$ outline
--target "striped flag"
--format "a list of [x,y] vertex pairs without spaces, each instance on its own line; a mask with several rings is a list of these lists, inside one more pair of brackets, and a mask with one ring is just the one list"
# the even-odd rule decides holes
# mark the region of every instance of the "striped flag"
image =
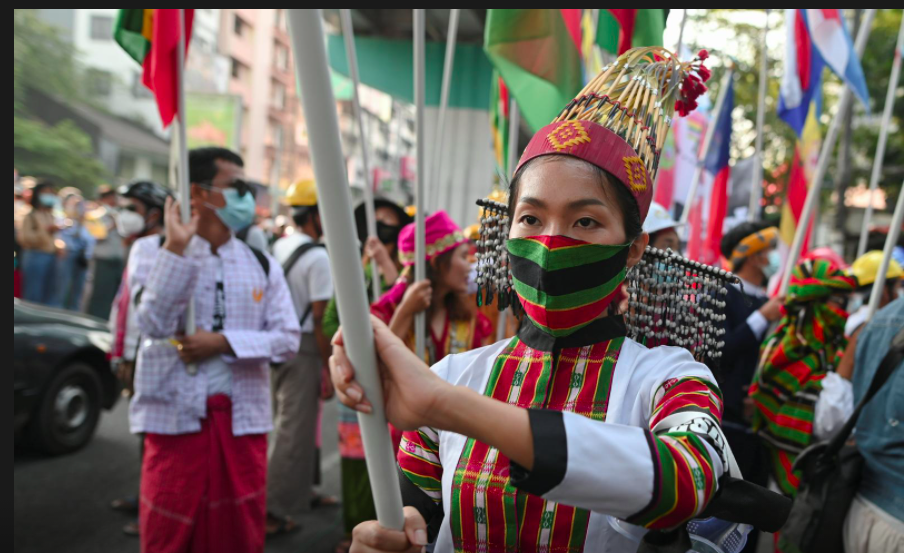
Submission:
[[490,9],[487,14],[484,47],[487,56],[504,81],[509,93],[513,95],[526,122],[535,131],[549,123],[582,88],[580,9]]
[[[120,9],[114,28],[114,39],[133,59],[143,66],[142,83],[154,93],[164,128],[171,123],[178,110],[178,85],[179,81],[177,59],[178,39],[183,34],[179,26],[179,9]],[[185,53],[187,57],[191,33],[194,9],[185,9]]]

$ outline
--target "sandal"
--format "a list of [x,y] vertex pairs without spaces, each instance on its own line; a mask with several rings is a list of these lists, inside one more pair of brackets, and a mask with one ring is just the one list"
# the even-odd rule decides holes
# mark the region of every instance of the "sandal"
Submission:
[[268,538],[293,532],[300,529],[300,525],[289,517],[281,517],[268,513],[266,523],[266,537]]
[[122,527],[123,533],[129,536],[138,537],[139,535],[139,523],[136,519],[136,521],[131,522]]
[[113,510],[133,514],[137,514],[139,509],[138,502],[138,498],[134,496],[125,498],[113,500],[110,504],[110,506]]
[[312,509],[324,507],[334,507],[340,505],[340,501],[337,497],[328,495],[315,495],[311,500],[310,505]]

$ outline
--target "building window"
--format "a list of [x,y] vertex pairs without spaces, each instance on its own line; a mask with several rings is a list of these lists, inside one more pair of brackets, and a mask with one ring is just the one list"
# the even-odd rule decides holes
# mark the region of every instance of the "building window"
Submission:
[[240,17],[236,15],[234,18],[234,32],[236,36],[242,36],[246,25],[244,21]]
[[94,40],[112,40],[112,33],[113,21],[112,17],[107,16],[93,15],[90,20],[90,38]]
[[86,74],[90,95],[106,97],[110,94],[112,86],[112,76],[110,72],[93,68],[87,70]]
[[282,71],[286,71],[288,68],[288,50],[284,45],[277,44],[275,47],[275,63],[277,68]]
[[270,126],[271,142],[272,146],[277,147],[282,147],[283,134],[283,127],[277,122],[272,122],[271,120]]
[[280,109],[285,109],[286,103],[286,90],[285,86],[280,83],[274,81],[272,84],[272,105]]
[[240,79],[242,75],[241,62],[240,62],[234,58],[231,58],[231,76],[236,79]]

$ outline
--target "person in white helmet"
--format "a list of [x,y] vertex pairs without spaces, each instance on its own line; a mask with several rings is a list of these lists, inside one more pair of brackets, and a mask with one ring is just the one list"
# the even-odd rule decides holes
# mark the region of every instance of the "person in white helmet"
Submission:
[[666,209],[660,204],[653,202],[650,206],[649,212],[643,224],[643,231],[649,234],[650,238],[649,246],[663,250],[670,249],[677,253],[680,247],[680,240],[676,229],[683,225],[674,220]]

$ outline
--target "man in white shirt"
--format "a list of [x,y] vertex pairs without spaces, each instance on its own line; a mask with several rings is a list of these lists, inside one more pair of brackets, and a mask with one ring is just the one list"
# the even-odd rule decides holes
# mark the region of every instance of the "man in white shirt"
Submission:
[[296,231],[277,241],[273,248],[274,256],[283,267],[302,332],[300,350],[294,360],[274,368],[272,380],[275,428],[270,447],[267,499],[268,517],[267,530],[270,535],[293,530],[298,526],[289,516],[310,508],[313,498],[312,489],[317,459],[315,445],[321,384],[321,373],[331,354],[330,337],[323,335],[322,320],[328,302],[334,293],[328,255],[320,240],[323,235],[314,181],[297,182],[288,191],[286,198],[291,208]]

